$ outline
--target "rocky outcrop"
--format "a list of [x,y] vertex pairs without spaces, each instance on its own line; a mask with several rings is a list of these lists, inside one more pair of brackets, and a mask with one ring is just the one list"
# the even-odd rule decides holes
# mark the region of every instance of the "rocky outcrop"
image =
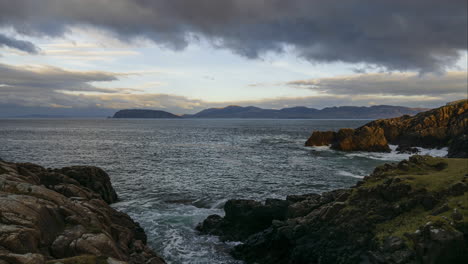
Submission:
[[[434,158],[427,156],[414,156],[397,164],[387,164],[376,168],[374,172],[352,188],[318,194],[288,196],[284,201],[275,200],[274,204],[282,204],[271,208],[271,202],[262,203],[246,200],[233,200],[225,204],[226,217],[212,215],[197,227],[202,233],[215,234],[226,240],[239,240],[243,242],[232,250],[232,255],[249,263],[453,263],[468,263],[468,181],[466,159],[452,159]],[[237,209],[232,211],[233,204]]]
[[390,147],[389,149],[388,143],[384,135],[384,130],[378,127],[372,127],[364,126],[357,129],[340,129],[336,134],[335,140],[332,144],[332,148],[335,149],[345,151],[362,151],[385,152],[390,152]]
[[111,202],[116,201],[117,196],[110,183],[108,175],[99,168],[82,166],[59,169],[46,169],[38,165],[27,163],[11,163],[0,161],[0,263],[111,263],[165,263],[146,244],[146,235],[142,228],[127,215],[117,211],[109,206]]
[[[385,148],[384,140],[391,144],[404,146],[407,148],[418,146],[418,147],[437,148],[442,147],[457,148],[458,144],[452,142],[465,142],[468,135],[468,100],[461,100],[442,107],[417,114],[414,116],[405,115],[397,118],[383,119],[373,121],[361,127],[354,130],[349,129],[341,130],[337,133],[330,132],[314,132],[306,143],[306,146],[314,146],[331,145],[333,149],[344,150],[389,151],[388,145]],[[449,152],[449,157],[468,157],[460,148],[460,151]],[[350,144],[350,142],[358,142],[359,144]],[[345,136],[339,137],[340,133]],[[341,145],[345,145],[344,149]]]
[[112,118],[181,118],[181,117],[165,111],[157,110],[135,109],[123,109],[125,110],[120,110],[115,113]]

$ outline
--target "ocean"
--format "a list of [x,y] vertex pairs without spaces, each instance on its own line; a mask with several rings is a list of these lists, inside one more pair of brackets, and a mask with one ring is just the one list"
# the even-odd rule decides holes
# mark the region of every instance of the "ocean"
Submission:
[[[31,162],[47,167],[61,167],[75,165],[92,165],[101,167],[108,172],[120,199],[113,207],[126,213],[140,223],[147,233],[150,246],[170,263],[240,263],[229,256],[228,251],[236,242],[223,243],[213,236],[198,235],[194,227],[210,214],[223,214],[222,206],[227,199],[239,198],[263,200],[267,198],[284,198],[289,194],[316,193],[353,186],[360,178],[371,173],[374,167],[385,162],[395,162],[410,157],[406,154],[389,153],[341,152],[331,150],[327,147],[304,147],[304,143],[313,130],[335,130],[345,127],[357,128],[370,120],[292,120],[214,119],[70,119],[0,119],[0,158],[11,162]],[[421,151],[436,156],[446,156],[446,149]]]

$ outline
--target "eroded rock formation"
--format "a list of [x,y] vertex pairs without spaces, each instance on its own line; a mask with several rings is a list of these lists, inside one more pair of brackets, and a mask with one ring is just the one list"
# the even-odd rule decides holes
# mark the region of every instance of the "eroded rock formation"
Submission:
[[102,170],[96,167],[79,166],[60,169],[46,169],[38,165],[27,163],[8,163],[0,160],[0,263],[39,263],[146,263],[159,264],[165,262],[146,245],[146,236],[144,230],[126,214],[117,211],[108,205],[116,200],[117,196],[111,185],[108,175]]
[[342,129],[337,132],[323,132],[315,131],[306,143],[306,146],[316,146],[331,145],[333,149],[351,151],[355,150],[374,151],[389,151],[388,144],[401,145],[407,149],[414,146],[431,148],[446,147],[457,149],[459,150],[449,152],[449,156],[458,157],[467,157],[465,151],[459,147],[460,142],[466,146],[466,138],[468,134],[468,100],[461,100],[442,107],[417,114],[414,116],[405,115],[397,118],[383,119],[373,121],[357,129]]
[[243,200],[231,200],[225,205],[226,217],[212,215],[197,227],[202,233],[218,235],[225,240],[239,240],[244,243],[236,246],[232,253],[237,258],[244,260],[248,263],[437,263],[468,263],[468,257],[468,166],[468,159],[454,159],[434,158],[427,156],[414,156],[397,164],[386,164],[376,168],[374,172],[352,188],[317,194],[287,196],[286,200],[270,200],[263,204],[257,201]]

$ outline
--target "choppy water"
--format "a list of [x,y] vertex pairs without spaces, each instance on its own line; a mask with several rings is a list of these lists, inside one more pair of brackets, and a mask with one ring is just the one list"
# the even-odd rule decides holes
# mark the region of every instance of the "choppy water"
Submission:
[[[347,153],[337,152],[325,147],[309,148],[302,146],[312,130],[334,130],[344,127],[358,127],[368,120],[234,120],[125,120],[119,119],[87,120],[35,119],[0,119],[0,157],[8,161],[37,163],[46,167],[60,167],[72,165],[94,165],[106,169],[121,200],[112,206],[127,213],[142,224],[148,235],[150,245],[170,263],[238,263],[226,253],[232,245],[219,242],[215,237],[197,235],[193,228],[207,216],[214,213],[222,214],[222,205],[228,198],[249,198],[262,200],[269,197],[284,198],[287,194],[321,192],[353,185],[358,180],[371,172],[374,167],[387,161],[398,161],[409,156],[393,153]],[[433,155],[445,155],[445,150],[431,150]]]

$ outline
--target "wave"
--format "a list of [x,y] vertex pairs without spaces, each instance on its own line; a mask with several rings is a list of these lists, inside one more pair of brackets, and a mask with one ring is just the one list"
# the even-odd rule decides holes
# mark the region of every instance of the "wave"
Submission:
[[[399,153],[396,150],[398,146],[396,145],[389,145],[391,152],[385,153],[387,152],[367,152],[363,151],[347,152],[343,152],[334,150],[329,147],[331,146],[321,146],[305,147],[310,150],[310,149],[321,152],[328,152],[332,151],[338,153],[344,154],[344,156],[352,158],[356,157],[374,159],[374,160],[393,161],[398,161],[406,159],[415,154]],[[429,155],[435,157],[446,157],[448,153],[448,148],[446,147],[438,149],[429,149],[420,147],[416,147],[419,151],[418,155]]]
[[350,177],[357,178],[361,179],[365,177],[363,176],[354,174],[348,171],[339,170],[338,172],[337,170],[337,174],[340,175]]

